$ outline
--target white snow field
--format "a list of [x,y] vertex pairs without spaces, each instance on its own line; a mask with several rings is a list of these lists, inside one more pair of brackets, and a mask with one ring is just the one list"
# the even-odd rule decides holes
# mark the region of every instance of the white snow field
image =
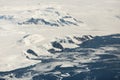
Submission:
[[[36,64],[41,62],[41,60],[34,60],[37,58],[41,56],[53,57],[53,58],[58,55],[51,54],[51,53],[47,51],[52,48],[51,42],[62,39],[66,42],[60,44],[65,48],[75,48],[80,42],[75,39],[72,38],[75,37],[81,37],[84,35],[90,35],[94,36],[99,35],[99,36],[104,35],[115,34],[120,33],[120,0],[0,0],[0,72],[3,71],[3,72],[25,67]],[[37,70],[46,71],[45,65],[51,65],[51,66],[50,70],[56,66],[60,64],[63,65],[60,67],[67,67],[75,65],[77,65],[77,60],[76,63],[65,62],[61,62],[51,63],[41,66],[40,70],[39,65],[34,69]],[[85,60],[85,59],[81,57],[81,62],[92,61],[91,58]],[[74,40],[74,44],[70,44],[68,40],[69,39]],[[62,49],[60,49],[54,48],[59,51]],[[95,57],[91,55],[92,57],[96,58],[98,57]]]

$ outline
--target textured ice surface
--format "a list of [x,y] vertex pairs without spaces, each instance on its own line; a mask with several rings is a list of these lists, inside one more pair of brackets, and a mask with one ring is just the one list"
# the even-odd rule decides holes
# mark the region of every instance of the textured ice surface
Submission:
[[0,62],[0,79],[15,80],[43,80],[41,79],[50,80],[80,80],[78,79],[87,80],[119,80],[120,78],[119,72],[120,52],[120,21],[119,17],[120,13],[120,0],[90,0],[92,1],[86,0],[49,0],[51,1],[45,0],[19,0],[21,1],[15,0],[0,0]]

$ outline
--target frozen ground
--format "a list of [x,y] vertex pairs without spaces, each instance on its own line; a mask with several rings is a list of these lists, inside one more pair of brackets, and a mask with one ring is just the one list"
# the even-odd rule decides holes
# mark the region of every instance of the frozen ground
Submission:
[[[23,68],[30,66],[36,66],[32,68],[33,71],[37,71],[37,70],[41,73],[50,71],[56,68],[56,66],[59,66],[63,68],[66,67],[82,66],[83,67],[87,65],[81,65],[78,63],[86,63],[93,62],[97,60],[101,57],[95,55],[107,54],[106,53],[105,51],[109,51],[114,50],[119,52],[119,47],[117,48],[115,46],[120,46],[119,41],[120,35],[119,37],[120,31],[120,1],[118,0],[73,0],[75,1],[69,0],[50,0],[52,1],[44,0],[11,0],[0,0],[0,62],[0,72],[4,72]],[[93,46],[91,46],[92,40],[93,40],[94,43],[94,39],[99,41],[97,37],[95,36],[100,36],[100,42],[102,38],[103,42],[100,43],[108,45],[108,43],[113,46],[103,46],[100,49],[101,45],[95,42],[96,44],[93,43]],[[80,51],[85,48],[87,43],[88,44],[89,44],[85,50],[89,51],[93,51],[92,54],[88,54],[87,56],[80,56],[85,52]],[[68,73],[60,75],[64,77],[69,75]],[[103,37],[107,34],[111,38],[108,37]],[[115,54],[118,58],[119,60],[119,54]],[[91,49],[91,48],[97,47],[98,49]],[[84,71],[84,69],[82,70],[78,70],[78,72]],[[57,72],[53,74],[60,74],[60,72]],[[26,76],[31,79],[31,75]],[[111,35],[112,34],[116,34],[115,36],[110,36]],[[107,39],[106,43],[103,41]],[[72,55],[72,59],[70,59],[71,54]],[[89,70],[87,68],[87,66],[85,70]],[[24,77],[25,80],[27,80],[26,77]],[[109,41],[110,38],[112,41]],[[109,42],[113,42],[113,43],[109,43]],[[91,43],[88,42],[91,41]],[[115,45],[113,45],[114,42]]]

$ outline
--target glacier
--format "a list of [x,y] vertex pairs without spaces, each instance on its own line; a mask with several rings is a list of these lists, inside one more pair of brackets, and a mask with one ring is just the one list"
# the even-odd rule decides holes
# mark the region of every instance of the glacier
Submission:
[[0,0],[0,62],[0,80],[119,80],[120,78],[120,26],[120,18],[119,20],[120,12],[120,1],[118,0],[75,0],[73,1],[67,0],[21,0]]

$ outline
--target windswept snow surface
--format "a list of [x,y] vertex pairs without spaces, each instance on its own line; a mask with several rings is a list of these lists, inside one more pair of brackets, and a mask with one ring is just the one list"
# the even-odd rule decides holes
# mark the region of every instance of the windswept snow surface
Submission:
[[[49,80],[65,80],[69,77],[77,74],[82,72],[86,72],[90,71],[90,67],[86,64],[89,63],[99,62],[99,61],[103,55],[111,55],[117,57],[118,61],[120,58],[120,34],[120,0],[64,0],[0,0],[0,79],[15,80],[20,80],[18,79],[27,80],[33,79],[34,80],[40,79],[40,80],[44,79]],[[69,71],[65,72],[67,67],[74,72]],[[106,58],[102,60],[108,61],[109,59]],[[51,78],[50,74],[56,75]],[[49,79],[44,76],[49,76]],[[118,75],[117,77],[120,79],[120,77]],[[114,55],[110,53],[115,53]],[[87,80],[88,78],[83,79]],[[69,80],[73,80],[72,78]]]

